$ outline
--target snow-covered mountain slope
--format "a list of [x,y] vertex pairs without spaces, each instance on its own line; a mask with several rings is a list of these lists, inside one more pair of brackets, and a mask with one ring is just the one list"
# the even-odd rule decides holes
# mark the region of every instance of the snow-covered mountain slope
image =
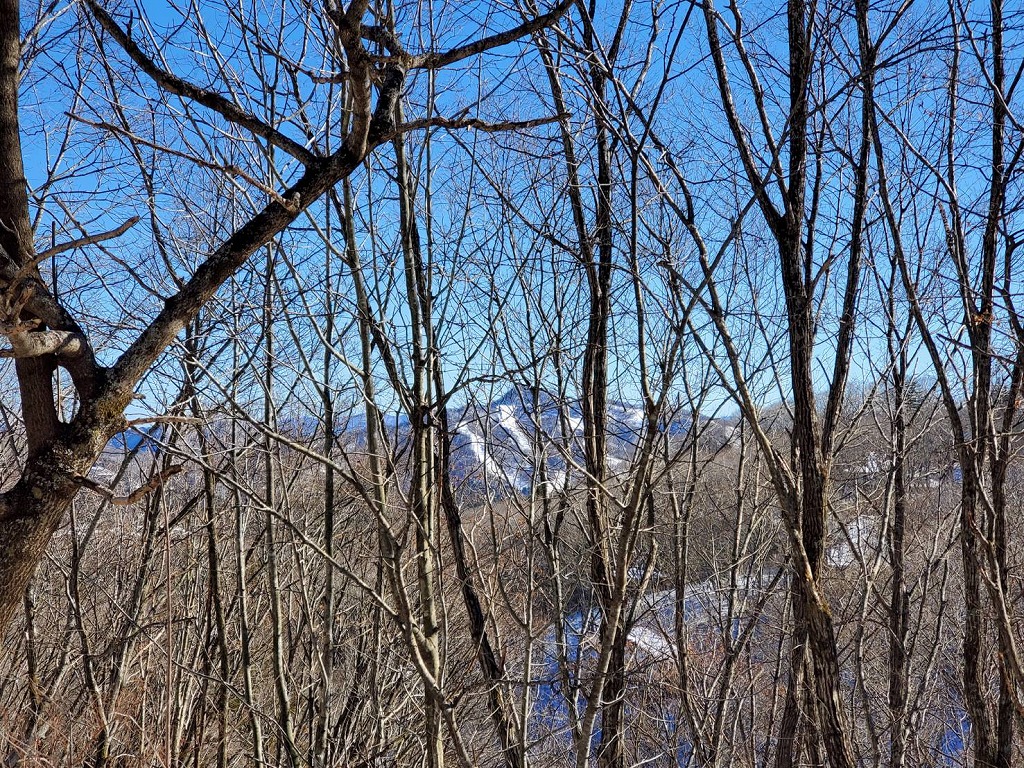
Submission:
[[[579,482],[582,478],[583,454],[583,413],[579,401],[557,397],[546,391],[524,386],[511,388],[498,398],[488,401],[472,400],[466,405],[449,408],[447,418],[451,441],[451,470],[459,487],[499,496],[508,493],[525,493],[535,486],[558,487]],[[627,469],[643,433],[645,417],[642,407],[613,400],[607,407],[607,432],[606,447],[609,467],[613,472]],[[365,421],[354,414],[342,429],[347,444],[357,449],[365,446]],[[409,423],[405,418],[390,416],[388,425],[396,445],[400,445],[408,433]],[[677,416],[663,427],[670,437],[681,438],[689,428],[689,419]],[[727,442],[732,427],[718,430]]]
[[[580,479],[583,460],[583,413],[577,401],[562,401],[547,393],[525,388],[513,388],[498,399],[485,404],[472,403],[448,417],[452,432],[452,463],[456,475],[475,485],[484,485],[494,493],[505,489],[526,492],[536,484],[557,486]],[[608,406],[607,442],[608,464],[612,471],[626,469],[643,434],[645,417],[642,408],[622,402],[610,402]],[[689,422],[676,418],[668,427],[669,433],[679,435],[686,431]]]

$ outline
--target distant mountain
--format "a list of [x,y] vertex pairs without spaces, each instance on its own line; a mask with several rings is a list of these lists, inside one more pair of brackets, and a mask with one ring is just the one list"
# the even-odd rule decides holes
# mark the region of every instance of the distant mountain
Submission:
[[[522,387],[512,389],[499,398],[485,404],[471,404],[448,416],[452,432],[452,462],[455,475],[474,486],[485,486],[493,493],[508,489],[526,493],[537,483],[542,482],[558,486],[581,474],[579,468],[583,463],[583,413],[578,401],[560,399],[547,392]],[[609,467],[614,471],[625,466],[632,457],[642,436],[645,419],[643,408],[614,400],[608,404],[607,447]],[[689,421],[682,417],[670,422],[667,429],[670,435],[681,435],[689,429]]]
[[[578,400],[561,398],[545,390],[521,386],[511,388],[499,397],[488,402],[473,402],[448,409],[447,419],[452,441],[452,472],[461,487],[496,495],[512,492],[527,493],[537,482],[555,485],[578,481],[583,463],[583,411]],[[607,448],[609,468],[613,471],[625,468],[632,457],[642,436],[645,419],[642,406],[613,400],[607,407]],[[365,418],[357,412],[347,417],[339,430],[351,448],[365,448]],[[407,417],[390,415],[385,420],[392,440],[400,444],[408,434],[409,424]],[[690,428],[690,419],[678,415],[662,427],[671,438],[683,437]],[[722,443],[729,442],[732,426],[709,421],[705,423],[715,434],[713,440]]]
[[[462,487],[499,496],[511,492],[526,493],[539,482],[555,486],[579,481],[583,462],[583,413],[579,401],[560,398],[546,391],[525,387],[512,387],[500,397],[489,402],[474,402],[448,409],[447,418],[452,440],[452,469],[457,483]],[[607,452],[610,471],[624,469],[632,458],[643,433],[645,419],[642,407],[614,400],[607,405]],[[159,452],[162,429],[155,427],[147,431],[133,430],[117,434],[108,445],[108,454],[129,451]],[[366,450],[366,419],[358,407],[338,418],[334,430],[342,445],[350,450]],[[308,414],[299,416],[279,415],[277,429],[292,439],[315,441],[323,432],[322,420]],[[410,434],[408,417],[391,413],[384,416],[385,429],[393,443],[401,446]],[[662,426],[670,437],[682,437],[690,428],[690,419],[680,415]],[[705,424],[721,444],[729,441],[732,426],[709,421]],[[228,438],[228,419],[209,427],[223,439]]]
[[129,430],[116,434],[109,442],[106,448],[106,452],[142,452],[157,453],[163,433],[162,427],[156,426],[146,430]]

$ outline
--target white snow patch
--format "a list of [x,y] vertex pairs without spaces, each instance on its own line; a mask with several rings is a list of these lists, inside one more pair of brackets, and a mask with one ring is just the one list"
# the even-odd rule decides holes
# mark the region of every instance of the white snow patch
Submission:
[[502,477],[511,484],[516,484],[515,472],[511,473],[496,462],[488,451],[484,438],[462,422],[456,428],[457,433],[466,436],[475,461],[483,467],[485,474],[491,474]]
[[636,649],[653,658],[660,659],[671,659],[675,657],[676,646],[665,634],[651,627],[639,625],[635,625],[630,631],[627,637],[627,641],[633,644]]
[[498,424],[506,430],[515,443],[517,448],[523,455],[528,457],[532,455],[533,451],[533,446],[528,436],[524,433],[514,415],[514,410],[511,405],[501,404],[497,406],[499,420]]

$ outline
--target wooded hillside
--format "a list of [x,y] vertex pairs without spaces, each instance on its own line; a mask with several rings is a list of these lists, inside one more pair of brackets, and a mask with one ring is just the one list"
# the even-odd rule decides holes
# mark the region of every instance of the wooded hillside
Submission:
[[0,633],[0,753],[8,766],[661,766],[1011,766],[1024,759],[1024,529],[1016,512],[1024,501],[1024,278],[1022,205],[1024,10],[1015,3],[851,2],[442,2],[0,0]]

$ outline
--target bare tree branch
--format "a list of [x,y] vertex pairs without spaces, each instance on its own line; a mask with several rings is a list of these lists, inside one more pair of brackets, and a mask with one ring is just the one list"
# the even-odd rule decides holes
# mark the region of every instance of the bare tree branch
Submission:
[[170,93],[196,102],[218,113],[227,120],[244,128],[295,158],[306,166],[317,160],[315,154],[269,125],[219,94],[195,85],[160,67],[148,56],[141,49],[101,6],[94,0],[85,1],[96,19],[136,64],[162,89]]
[[436,117],[424,118],[412,121],[405,122],[395,127],[395,135],[421,129],[440,128],[451,130],[471,129],[489,133],[522,130],[551,124],[570,117],[567,113],[529,120],[489,122],[479,118],[459,117],[452,118]]
[[508,30],[475,41],[466,45],[457,47],[445,52],[433,52],[412,56],[409,63],[409,68],[426,69],[433,69],[446,66],[510,43],[539,30],[549,27],[561,18],[575,2],[575,0],[564,0],[549,12],[536,17]]
[[140,220],[138,216],[133,216],[117,227],[111,230],[93,235],[89,235],[60,244],[45,250],[37,254],[34,260],[36,264],[61,253],[74,249],[102,242],[118,237],[126,232]]
[[30,358],[53,354],[59,357],[80,357],[88,347],[88,343],[84,335],[75,332],[58,330],[30,331],[12,329],[6,332],[11,344],[11,349],[0,349],[0,358]]
[[184,465],[172,465],[157,473],[145,484],[125,496],[118,496],[111,490],[84,476],[77,478],[79,484],[102,496],[115,506],[127,506],[137,503],[147,495],[161,486],[170,478],[184,470]]

